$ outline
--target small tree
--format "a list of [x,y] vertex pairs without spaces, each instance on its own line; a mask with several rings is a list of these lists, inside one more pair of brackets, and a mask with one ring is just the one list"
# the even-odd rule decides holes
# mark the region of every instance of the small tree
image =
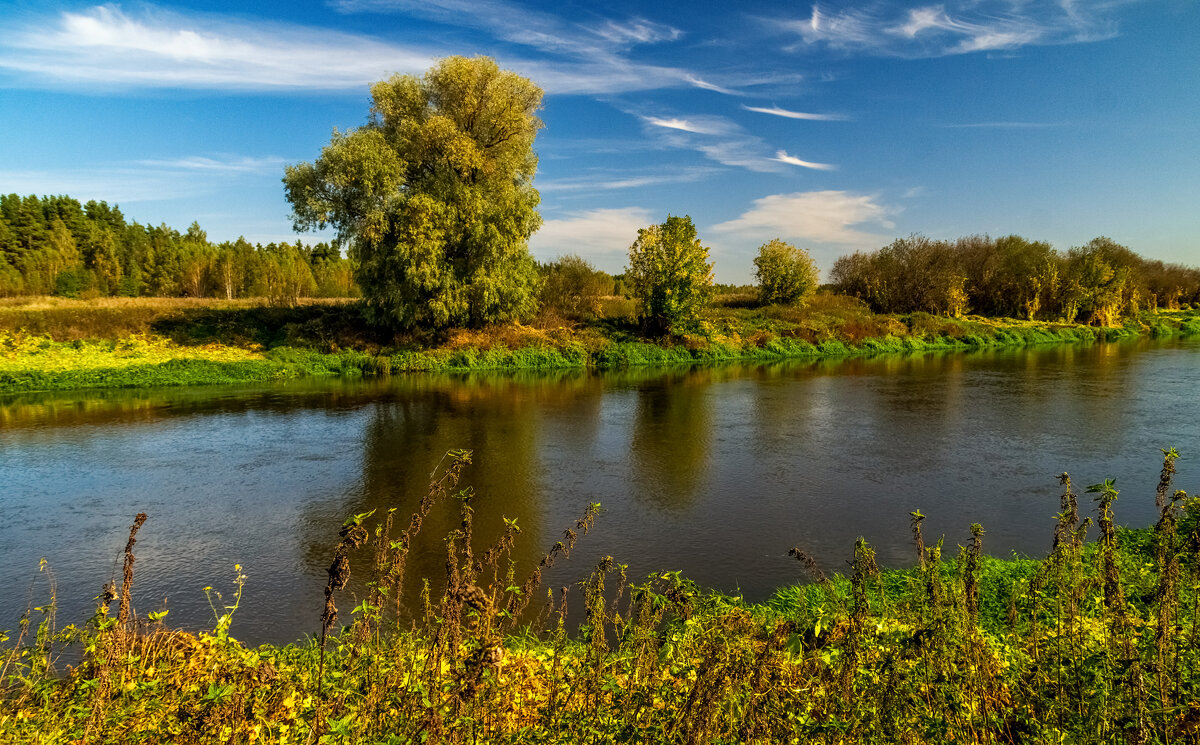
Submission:
[[643,325],[645,332],[656,335],[670,332],[677,324],[694,322],[712,297],[712,264],[708,261],[709,249],[701,244],[690,216],[678,217],[669,216],[664,223],[639,230],[637,239],[629,249],[629,265],[624,278],[633,296],[641,302]]
[[819,274],[816,264],[807,251],[776,238],[760,247],[758,256],[754,260],[759,288],[760,302],[764,304],[797,305],[806,297],[814,293],[819,283]]

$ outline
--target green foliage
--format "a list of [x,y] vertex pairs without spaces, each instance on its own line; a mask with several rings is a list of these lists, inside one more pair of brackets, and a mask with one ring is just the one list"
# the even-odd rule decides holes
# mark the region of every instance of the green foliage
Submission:
[[[395,510],[350,515],[333,544],[325,617],[335,621],[351,565],[366,577],[365,595],[323,641],[250,649],[231,635],[245,577],[237,566],[234,597],[212,601],[215,628],[194,633],[167,630],[161,612],[142,622],[128,612],[134,565],[128,548],[122,587],[105,588],[94,617],[80,627],[55,628],[53,577],[48,603],[29,610],[19,630],[0,635],[0,740],[7,742],[538,742],[774,743],[1083,742],[1099,744],[1195,742],[1200,683],[1200,542],[1196,530],[1200,502],[1175,491],[1152,531],[1112,527],[1113,480],[1094,488],[1103,499],[1100,541],[1088,543],[1070,478],[1065,474],[1050,553],[1044,560],[984,556],[982,526],[972,525],[956,558],[922,542],[919,511],[913,512],[914,567],[880,570],[871,547],[859,538],[848,575],[827,576],[800,548],[791,551],[814,581],[781,589],[762,605],[704,589],[674,570],[631,581],[627,567],[604,555],[576,586],[580,619],[572,632],[563,595],[553,595],[537,610],[543,571],[570,557],[601,511],[595,503],[530,567],[515,561],[518,521],[506,519],[495,543],[477,555],[472,548],[474,491],[459,484],[472,453],[448,452],[411,519],[396,520]],[[423,524],[454,524],[447,536],[446,577],[425,583],[419,607],[404,610],[387,601],[399,595],[410,547]],[[77,665],[59,674],[52,664],[72,644]],[[1174,450],[1165,450],[1164,488],[1169,490]]]
[[951,245],[943,241],[935,241],[919,235],[900,239],[872,254],[857,253],[837,259],[831,271],[831,280],[840,291],[863,299],[879,312],[896,313],[926,312],[958,317],[967,311],[966,277]]
[[262,268],[262,282],[265,289],[265,295],[272,304],[289,306],[294,306],[301,298],[314,296],[316,289],[316,283],[310,266],[298,246],[283,244],[270,247],[267,253],[268,259]]
[[541,89],[516,73],[500,70],[491,58],[448,57],[420,78],[398,75],[371,87],[373,103],[369,123],[346,133],[335,132],[317,161],[288,167],[284,180],[297,229],[334,226],[357,262],[357,277],[373,319],[399,328],[469,326],[532,316],[536,302],[536,269],[527,249],[527,239],[540,226],[539,195],[532,185],[537,163],[532,144],[542,122],[535,116],[543,98]]
[[760,303],[767,304],[796,305],[815,292],[819,282],[819,275],[815,262],[806,251],[776,238],[761,246],[758,255],[754,260]]
[[543,313],[552,313],[568,319],[579,320],[593,318],[601,314],[601,297],[612,294],[614,287],[613,277],[604,272],[595,269],[588,261],[577,255],[565,255],[548,264],[542,269],[541,306]]
[[55,301],[49,307],[0,304],[0,392],[252,382],[299,376],[374,375],[421,371],[538,370],[712,364],[743,360],[773,361],[798,358],[835,358],[856,355],[964,350],[1040,344],[1097,342],[1146,334],[1165,336],[1200,333],[1196,312],[1143,313],[1138,321],[1116,329],[1034,322],[939,318],[922,312],[900,317],[874,315],[857,299],[819,293],[802,308],[772,305],[760,310],[710,309],[702,322],[703,335],[685,335],[676,340],[643,341],[629,322],[608,317],[576,326],[542,329],[505,324],[476,331],[459,331],[445,338],[397,337],[361,323],[362,307],[350,303],[307,304],[290,308],[217,300],[206,305],[166,300]]
[[1178,310],[1200,298],[1200,269],[1148,260],[1107,238],[1097,238],[1062,255],[1045,242],[1030,241],[1015,234],[994,240],[986,236],[963,237],[952,243],[913,235],[872,253],[858,252],[835,261],[830,280],[839,291],[862,299],[878,312],[895,313],[923,312],[956,316],[969,310],[989,316],[1053,319],[1114,327],[1145,309]]
[[664,223],[638,230],[638,239],[629,248],[629,266],[625,274],[625,280],[633,296],[642,303],[644,329],[652,335],[666,334],[680,326],[689,326],[696,323],[712,295],[712,264],[708,261],[709,249],[701,244],[690,217],[669,216]]
[[349,262],[328,244],[250,244],[243,239],[214,245],[196,222],[184,234],[165,225],[155,227],[126,222],[120,210],[103,202],[89,202],[85,206],[67,196],[21,198],[14,194],[0,196],[0,296],[56,295],[61,297],[152,296],[222,297],[228,299],[269,295],[275,303],[291,305],[300,297],[351,297],[357,295]]

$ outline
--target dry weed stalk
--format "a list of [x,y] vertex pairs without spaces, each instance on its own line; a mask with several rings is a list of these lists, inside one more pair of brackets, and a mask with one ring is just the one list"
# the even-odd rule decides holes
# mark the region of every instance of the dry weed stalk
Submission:
[[[124,550],[124,560],[118,614],[114,624],[102,643],[97,645],[97,657],[94,674],[97,682],[92,699],[91,710],[83,736],[84,743],[88,742],[101,726],[112,687],[112,671],[117,661],[128,648],[127,629],[131,613],[131,596],[135,557],[133,553],[137,533],[149,517],[144,513],[138,513],[131,527],[127,543]],[[105,585],[97,615],[102,621],[107,620],[109,605],[117,596],[114,583],[110,581]]]

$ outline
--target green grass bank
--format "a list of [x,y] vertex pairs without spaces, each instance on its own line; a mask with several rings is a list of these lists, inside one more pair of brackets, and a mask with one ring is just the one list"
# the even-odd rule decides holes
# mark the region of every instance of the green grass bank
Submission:
[[[880,571],[871,547],[859,540],[847,575],[828,576],[799,548],[796,574],[811,578],[758,605],[700,588],[676,572],[660,572],[640,581],[607,556],[571,589],[583,618],[568,624],[562,594],[541,588],[542,567],[564,561],[602,513],[592,504],[536,566],[515,566],[509,561],[520,530],[509,520],[494,545],[472,549],[472,493],[459,485],[471,453],[458,450],[433,477],[429,495],[411,518],[388,513],[355,515],[330,540],[330,569],[320,637],[287,647],[248,647],[233,636],[241,591],[214,605],[214,626],[198,633],[169,630],[159,614],[137,619],[128,611],[136,577],[129,549],[121,581],[102,591],[94,617],[78,626],[55,627],[53,597],[29,611],[19,628],[0,637],[0,741],[8,743],[582,743],[1164,743],[1193,743],[1200,734],[1200,501],[1172,488],[1176,453],[1166,452],[1156,499],[1161,517],[1151,530],[1117,528],[1113,481],[1079,490],[1064,473],[1049,555],[1044,560],[989,558],[983,526],[969,526],[958,549],[924,541],[921,514],[913,513],[913,568]],[[433,510],[458,511],[460,525],[446,536],[446,574],[426,582],[419,606],[398,612],[394,601],[406,580],[404,570],[409,544]],[[370,576],[365,596],[350,599],[344,589],[350,568]],[[1096,500],[1099,520],[1080,520],[1083,499]],[[131,527],[130,548],[146,518],[142,514]],[[63,652],[74,654],[75,666],[62,666]]]
[[1117,340],[1142,335],[1162,336],[1200,334],[1200,311],[1147,312],[1111,328],[976,317],[946,318],[919,313],[902,316],[877,315],[849,297],[817,296],[805,308],[746,307],[735,300],[712,306],[702,322],[685,334],[653,340],[641,338],[626,306],[614,299],[607,315],[572,324],[546,318],[531,326],[512,325],[430,334],[392,335],[367,326],[354,303],[325,302],[291,308],[264,306],[245,301],[132,300],[68,301],[0,305],[0,393],[81,389],[261,382],[303,376],[352,376],[439,371],[531,370],[701,364],[849,356]]

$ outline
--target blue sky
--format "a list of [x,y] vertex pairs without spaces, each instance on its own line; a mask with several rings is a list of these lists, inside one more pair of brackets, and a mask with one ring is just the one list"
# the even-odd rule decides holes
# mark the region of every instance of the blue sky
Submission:
[[0,192],[59,194],[118,203],[129,219],[183,228],[196,219],[212,239],[295,240],[280,180],[285,164],[316,158],[332,131],[362,125],[369,107],[368,84],[394,73],[421,73],[441,56],[487,54],[546,89],[537,148],[544,226],[530,243],[539,259],[576,252],[607,271],[621,271],[638,228],[679,213],[691,215],[712,252],[718,282],[749,282],[758,245],[777,236],[809,249],[825,272],[837,256],[916,232],[943,239],[977,233],[1026,235],[1065,249],[1105,234],[1149,257],[1200,265],[1200,3],[1190,0],[949,0],[939,3],[522,2],[513,0],[349,0],[244,3],[214,2],[89,4],[0,2]]

